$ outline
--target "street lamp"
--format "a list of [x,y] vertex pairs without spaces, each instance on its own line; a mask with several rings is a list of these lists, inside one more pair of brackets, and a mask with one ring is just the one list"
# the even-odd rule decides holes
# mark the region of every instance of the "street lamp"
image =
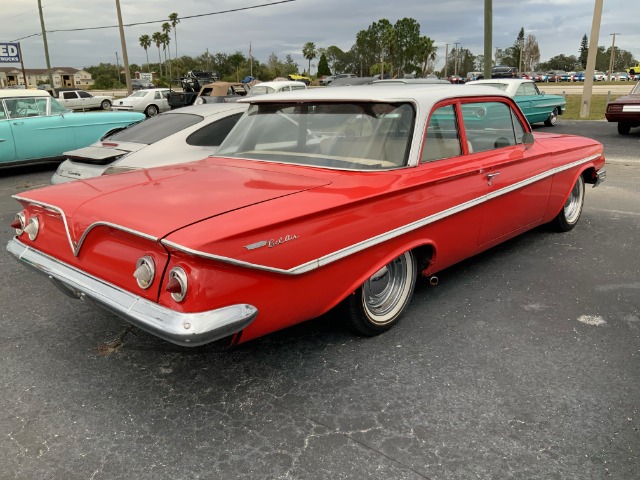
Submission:
[[615,57],[615,41],[616,35],[621,35],[621,33],[613,33],[609,35],[613,37],[610,57],[610,61],[608,75],[608,79],[610,82],[614,67]]

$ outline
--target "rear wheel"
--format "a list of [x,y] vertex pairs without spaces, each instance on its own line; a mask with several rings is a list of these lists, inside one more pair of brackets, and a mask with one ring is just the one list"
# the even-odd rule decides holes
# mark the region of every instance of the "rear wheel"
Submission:
[[409,251],[401,255],[376,272],[352,295],[346,300],[349,316],[349,326],[357,333],[368,336],[378,335],[392,328],[398,321],[410,300],[415,286],[417,271],[416,261],[413,253]]
[[101,103],[101,108],[104,110],[109,110],[111,107],[111,102],[108,100],[103,100]]
[[617,127],[618,133],[621,135],[629,135],[631,129],[631,125],[629,123],[625,122],[618,122]]
[[544,123],[547,126],[552,126],[556,125],[558,116],[558,109],[554,108],[547,119]]
[[552,222],[552,225],[559,231],[565,232],[574,228],[580,218],[583,207],[585,188],[584,178],[580,175],[576,181],[567,199],[563,208]]
[[145,110],[145,115],[149,117],[152,117],[158,114],[158,107],[154,105],[149,105]]

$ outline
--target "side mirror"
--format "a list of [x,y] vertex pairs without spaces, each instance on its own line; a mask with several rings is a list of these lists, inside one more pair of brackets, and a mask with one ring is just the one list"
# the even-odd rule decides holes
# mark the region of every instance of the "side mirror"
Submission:
[[531,148],[535,142],[535,140],[533,134],[529,132],[525,132],[522,138],[522,142],[523,146],[527,149]]

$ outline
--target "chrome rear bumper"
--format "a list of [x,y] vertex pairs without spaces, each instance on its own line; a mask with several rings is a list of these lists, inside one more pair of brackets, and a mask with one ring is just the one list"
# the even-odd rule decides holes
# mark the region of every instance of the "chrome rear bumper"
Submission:
[[83,300],[95,307],[105,309],[132,324],[167,341],[183,346],[196,346],[208,343],[233,334],[247,327],[255,318],[258,312],[254,306],[246,304],[239,304],[208,311],[193,313],[184,313],[175,311],[140,297],[118,287],[103,281],[25,245],[15,238],[7,243],[7,250],[18,260],[45,275],[64,293],[73,298]]

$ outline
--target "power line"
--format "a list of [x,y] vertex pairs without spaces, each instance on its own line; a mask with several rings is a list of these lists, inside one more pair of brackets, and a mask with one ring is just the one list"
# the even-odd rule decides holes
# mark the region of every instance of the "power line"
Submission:
[[[273,2],[246,7],[242,7],[220,11],[186,16],[178,18],[181,20],[211,16],[248,10],[265,7],[297,1],[298,0],[282,0]],[[69,29],[48,30],[47,33],[71,32],[80,31],[97,30],[101,29],[118,28],[118,25],[109,25],[107,26],[89,27]],[[151,21],[139,22],[124,24],[125,27],[128,27],[158,23],[163,23],[167,21],[166,17],[165,19]],[[41,33],[35,33],[30,35],[18,38],[10,42],[16,42],[28,38],[41,35]]]

